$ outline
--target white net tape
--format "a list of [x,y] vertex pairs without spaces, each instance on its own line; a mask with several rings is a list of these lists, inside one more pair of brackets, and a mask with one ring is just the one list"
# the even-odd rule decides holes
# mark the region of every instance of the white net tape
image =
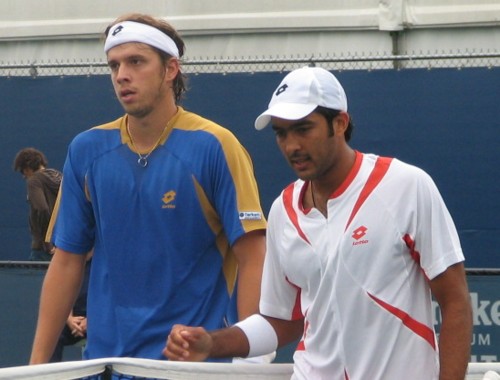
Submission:
[[500,363],[469,363],[467,376],[466,379],[469,380],[500,380]]
[[[13,367],[0,369],[0,379],[19,380],[25,379],[50,380],[65,380],[85,378],[105,373],[106,370],[112,369],[112,373],[116,375],[124,375],[131,379],[138,377],[149,379],[187,380],[252,380],[260,379],[271,380],[289,380],[292,373],[292,364],[238,364],[171,362],[144,359],[122,358],[106,358],[94,360],[65,362],[28,366]],[[500,363],[470,363],[468,369],[467,380],[500,380]]]
[[273,380],[289,380],[292,372],[292,364],[243,364],[171,362],[145,359],[123,358],[107,358],[94,360],[56,363],[0,369],[0,379],[10,379],[14,380],[29,379],[66,380],[86,377],[103,373],[107,368],[111,367],[114,374],[126,375],[130,378],[136,377],[175,380],[226,380],[260,379]]

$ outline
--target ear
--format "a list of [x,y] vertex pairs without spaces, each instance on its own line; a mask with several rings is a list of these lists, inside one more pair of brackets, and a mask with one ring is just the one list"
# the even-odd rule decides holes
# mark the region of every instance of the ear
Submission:
[[180,70],[180,66],[179,62],[177,58],[173,57],[169,59],[165,65],[165,79],[169,81],[173,81],[177,76]]
[[344,134],[349,125],[350,117],[348,113],[343,111],[341,111],[337,116],[334,121],[334,134],[338,136],[344,136]]

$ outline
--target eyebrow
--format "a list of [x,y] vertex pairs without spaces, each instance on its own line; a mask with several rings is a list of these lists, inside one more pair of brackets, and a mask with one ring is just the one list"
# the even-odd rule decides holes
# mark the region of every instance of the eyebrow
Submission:
[[[135,53],[134,54],[128,55],[124,57],[121,59],[120,60],[124,60],[139,59],[147,59],[146,55],[145,54]],[[109,60],[108,61],[108,65],[111,63],[116,63],[118,60],[116,59],[111,59]]]
[[308,126],[313,124],[314,123],[307,119],[301,119],[291,124],[287,127],[282,127],[272,124],[272,129],[276,131],[279,130],[291,130],[305,126]]

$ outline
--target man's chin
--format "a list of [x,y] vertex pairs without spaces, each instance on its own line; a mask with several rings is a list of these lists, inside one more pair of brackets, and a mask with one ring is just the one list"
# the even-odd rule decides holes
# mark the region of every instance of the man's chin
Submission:
[[148,109],[140,109],[132,107],[124,107],[125,112],[130,116],[131,116],[138,119],[146,117],[150,112],[150,110]]
[[302,170],[295,170],[294,168],[294,171],[297,177],[302,180],[305,181],[309,181],[313,179],[314,179],[314,177],[310,172]]

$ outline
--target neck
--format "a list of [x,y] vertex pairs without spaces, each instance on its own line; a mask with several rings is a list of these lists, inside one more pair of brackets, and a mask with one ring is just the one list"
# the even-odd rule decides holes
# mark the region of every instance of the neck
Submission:
[[314,184],[311,180],[309,186],[310,190],[310,194],[312,206],[313,207],[323,214],[323,216],[327,217],[328,215],[327,205],[328,197],[324,197],[320,194],[316,193],[315,189]]
[[155,145],[160,138],[167,127],[170,121],[175,115],[177,111],[177,105],[175,108],[166,112],[162,112],[162,114],[150,114],[147,116],[139,118],[127,114],[127,127],[130,138],[131,138],[136,149],[140,151],[147,151],[154,145]]
[[310,186],[311,200],[315,208],[316,208],[326,216],[327,214],[327,202],[330,197],[345,181],[355,163],[356,155],[355,151],[349,148],[338,159],[335,165],[329,169],[329,171],[323,175],[310,181]]

